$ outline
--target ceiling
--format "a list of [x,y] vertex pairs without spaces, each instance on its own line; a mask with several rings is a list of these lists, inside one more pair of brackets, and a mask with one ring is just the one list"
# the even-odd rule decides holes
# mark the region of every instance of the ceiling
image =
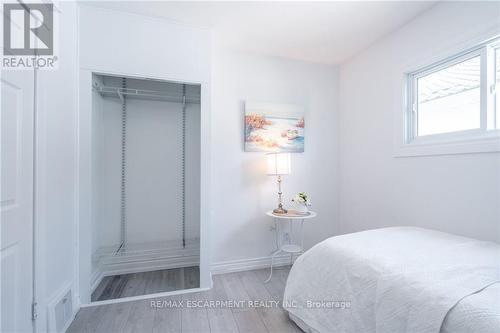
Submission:
[[381,2],[377,1],[357,2],[351,1],[331,2],[198,2],[178,1],[174,2],[156,1],[101,1],[92,3],[96,6],[147,15],[172,19],[179,22],[202,27],[208,27],[213,29],[216,40],[225,45],[246,51],[307,61],[330,64],[340,64],[384,36],[402,26],[424,11],[435,5],[435,1],[424,2],[420,1],[401,1]]

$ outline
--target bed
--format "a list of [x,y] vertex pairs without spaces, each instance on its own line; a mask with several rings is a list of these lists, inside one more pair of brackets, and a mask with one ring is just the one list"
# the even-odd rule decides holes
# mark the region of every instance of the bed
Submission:
[[290,272],[284,294],[283,306],[293,321],[306,332],[440,332],[444,333],[477,332],[498,332],[500,325],[500,246],[496,243],[482,241],[414,227],[395,227],[366,231],[333,237],[318,244],[298,258]]

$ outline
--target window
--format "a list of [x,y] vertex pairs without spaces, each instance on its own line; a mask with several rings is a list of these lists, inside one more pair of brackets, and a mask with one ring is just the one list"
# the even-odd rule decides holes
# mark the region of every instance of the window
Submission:
[[421,136],[480,128],[480,56],[474,56],[474,57],[446,67],[430,74],[417,78],[417,136]]
[[408,99],[406,122],[406,144],[454,141],[468,139],[477,139],[499,135],[500,122],[500,39],[495,39],[455,56],[417,71],[408,74]]

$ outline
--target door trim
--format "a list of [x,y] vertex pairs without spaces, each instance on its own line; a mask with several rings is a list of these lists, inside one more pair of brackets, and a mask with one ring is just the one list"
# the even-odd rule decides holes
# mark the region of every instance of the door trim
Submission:
[[[92,158],[90,137],[91,133],[92,95],[91,97],[92,74],[119,76],[143,79],[149,79],[200,85],[201,89],[200,118],[201,124],[200,142],[200,228],[200,290],[211,288],[212,282],[210,268],[210,245],[209,241],[211,218],[210,205],[211,181],[211,146],[210,83],[201,81],[185,80],[181,78],[163,77],[156,77],[131,73],[106,71],[101,69],[81,67],[78,74],[78,110],[77,165],[77,218],[75,260],[77,264],[75,294],[79,307],[94,305],[94,302],[90,303],[91,287],[90,279],[91,275],[90,260],[91,256],[90,241],[91,232],[88,225],[92,212],[91,203],[92,190],[91,186],[92,180],[90,172]],[[144,295],[144,299],[157,297],[159,295]],[[109,303],[120,302],[120,299],[108,301]],[[187,289],[180,292],[188,292],[191,290]]]

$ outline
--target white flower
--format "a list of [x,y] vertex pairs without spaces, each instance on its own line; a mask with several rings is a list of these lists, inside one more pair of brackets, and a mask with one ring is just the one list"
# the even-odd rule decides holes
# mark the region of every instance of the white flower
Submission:
[[304,192],[298,192],[300,193],[296,194],[292,200],[292,202],[295,202],[303,205],[310,206],[311,206],[311,202],[309,196]]

